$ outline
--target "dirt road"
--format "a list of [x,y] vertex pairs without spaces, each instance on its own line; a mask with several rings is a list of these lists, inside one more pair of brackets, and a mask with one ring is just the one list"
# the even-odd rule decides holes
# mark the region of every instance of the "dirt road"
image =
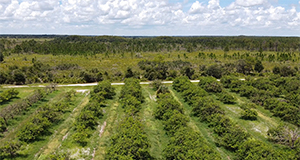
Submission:
[[[80,87],[91,86],[95,86],[99,83],[87,83],[83,84],[60,84],[56,86],[58,87]],[[5,85],[1,87],[6,88],[24,88],[31,87],[36,88],[34,87],[38,87],[42,88],[47,86],[43,85],[36,85],[32,86],[24,85]],[[141,85],[148,85],[152,83],[153,82],[140,82]],[[174,82],[172,81],[164,81],[161,83],[166,84],[171,84]],[[126,83],[111,83],[111,85],[123,85]],[[191,82],[195,83],[199,82],[199,80],[191,80]]]

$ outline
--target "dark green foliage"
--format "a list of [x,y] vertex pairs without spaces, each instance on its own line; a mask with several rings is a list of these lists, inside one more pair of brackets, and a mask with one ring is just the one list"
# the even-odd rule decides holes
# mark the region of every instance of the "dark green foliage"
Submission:
[[137,79],[131,78],[127,78],[129,79],[125,79],[125,84],[122,89],[121,92],[120,100],[121,99],[125,97],[125,96],[130,95],[134,97],[139,101],[142,102],[144,101],[144,96],[143,98],[141,87],[139,83],[139,80]]
[[222,84],[217,81],[214,77],[200,77],[199,79],[200,81],[198,85],[206,91],[209,92],[218,93],[222,92],[223,88]]
[[198,98],[195,104],[193,104],[192,114],[195,116],[199,117],[201,121],[210,121],[211,117],[212,119],[215,114],[224,114],[224,112],[220,107],[212,98],[208,97],[200,97],[202,98]]
[[6,141],[5,143],[1,145],[0,150],[0,159],[10,158],[11,159],[15,158],[18,154],[18,152],[19,152],[22,145],[22,143],[18,141]]
[[225,133],[227,132],[228,128],[232,127],[234,125],[232,121],[227,117],[223,114],[215,114],[210,120],[209,126],[212,127],[213,127],[214,132],[216,133],[220,136],[221,136]]
[[257,116],[258,114],[255,110],[247,108],[246,108],[243,112],[241,116],[242,119],[249,120],[257,120]]
[[4,56],[2,52],[0,52],[0,62],[4,61]]
[[257,95],[258,90],[255,88],[251,86],[248,86],[244,85],[239,88],[239,92],[241,96],[249,98],[255,95],[256,93]]
[[0,133],[2,133],[6,130],[7,126],[3,118],[1,116],[0,119]]
[[136,79],[130,78],[125,80],[125,84],[122,88],[121,92],[120,101],[122,106],[125,110],[126,113],[132,114],[136,114],[141,108],[141,103],[143,103],[144,99],[143,95],[142,94],[142,90],[138,80]]
[[185,91],[185,90],[190,86],[186,84],[190,83],[190,79],[189,81],[188,77],[184,76],[180,76],[182,77],[178,77],[173,80],[173,87],[176,91],[181,92]]
[[141,101],[140,101],[135,97],[131,95],[128,94],[126,95],[120,100],[121,104],[121,105],[125,110],[125,112],[134,114],[140,111],[141,107]]
[[249,160],[256,160],[275,159],[283,159],[287,158],[282,155],[278,154],[276,154],[276,152],[268,146],[262,142],[252,138],[250,138],[248,139],[238,147],[237,156],[238,159]]
[[196,132],[191,129],[186,127],[181,127],[175,134],[171,139],[167,147],[165,148],[163,152],[165,156],[166,159],[171,160],[191,159],[206,160],[216,160],[221,159],[220,155],[218,155],[216,151],[212,150],[206,143],[199,133]]
[[[12,51],[14,53],[19,53],[24,52],[33,53],[47,54],[51,53],[55,55],[63,54],[72,55],[84,55],[87,53],[93,54],[102,53],[122,53],[126,52],[130,53],[139,52],[158,52],[167,51],[169,52],[179,50],[190,52],[199,50],[199,45],[206,49],[224,48],[224,52],[228,52],[230,50],[253,50],[263,54],[263,50],[274,51],[282,51],[291,49],[296,50],[299,44],[299,40],[298,37],[247,37],[243,36],[237,37],[164,37],[166,36],[144,38],[138,37],[134,38],[130,37],[126,38],[122,37],[106,36],[57,36],[55,37],[49,37],[54,39],[53,40],[40,42],[33,40],[22,41],[22,43],[15,46]],[[277,56],[277,60],[284,61],[292,59],[291,53],[283,53]],[[24,38],[37,38],[35,37],[26,37]],[[16,38],[16,35],[11,37]]]
[[127,68],[127,69],[125,73],[125,78],[133,78],[134,76],[134,74],[131,68]]
[[249,136],[249,134],[241,128],[239,126],[235,125],[231,125],[230,127],[226,128],[226,132],[223,133],[219,139],[219,144],[227,148],[234,151],[238,149],[238,148]]
[[[203,139],[198,133],[187,127],[186,127],[189,120],[184,114],[184,110],[182,106],[173,98],[172,94],[169,93],[165,94],[159,94],[158,105],[154,113],[155,117],[158,119],[163,120],[164,128],[167,132],[167,134],[172,137],[167,147],[163,152],[166,159],[220,159],[219,153],[218,155],[217,152],[213,151],[211,147],[209,147]],[[179,77],[174,84],[181,83],[186,77],[181,78]],[[195,86],[188,80],[182,85],[187,85],[194,86],[194,88],[198,88]],[[180,89],[179,85],[177,89]]]
[[115,88],[112,87],[110,82],[108,81],[102,81],[97,85],[91,93],[91,101],[87,104],[76,118],[75,124],[74,122],[76,132],[73,136],[74,141],[84,146],[87,144],[90,133],[89,131],[94,129],[98,122],[103,116],[102,105],[103,107],[106,99],[112,99],[115,94]]
[[250,61],[242,59],[241,59],[237,61],[236,66],[236,70],[238,73],[249,74],[252,70],[253,72],[253,67]]
[[20,92],[15,89],[8,89],[10,90],[6,90],[1,93],[0,94],[0,104],[4,102],[6,102],[13,98],[16,98],[18,95],[19,93]]
[[225,91],[222,91],[219,95],[218,93],[219,100],[225,104],[234,104],[236,100],[236,98],[229,93]]
[[187,126],[187,124],[189,120],[184,114],[179,112],[180,111],[175,110],[174,111],[170,111],[166,113],[169,118],[165,120],[164,124],[164,128],[170,136],[171,135],[172,135],[176,133],[178,129],[184,126]]
[[192,79],[193,75],[195,74],[195,70],[192,68],[187,66],[185,67],[181,70],[181,74],[184,76],[186,76],[190,78],[188,79]]
[[79,125],[77,123],[76,127],[76,131],[72,137],[73,137],[74,141],[80,144],[80,145],[85,146],[87,144],[89,133],[88,135],[89,131],[88,128],[85,127],[87,126]]
[[[51,125],[51,124],[47,118],[42,118],[44,117],[37,116],[29,122],[26,123],[22,128],[18,134],[19,141],[20,140],[24,142],[30,142],[35,141],[38,137],[39,136],[47,131],[46,129]],[[36,121],[33,121],[34,120]]]
[[97,93],[101,92],[101,95],[106,99],[112,99],[115,94],[115,88],[111,86],[111,82],[106,80],[104,81],[103,81],[97,84],[99,85],[95,86],[93,92],[92,91],[91,95],[93,98],[93,94],[97,94]]
[[218,64],[214,64],[214,65],[209,66],[206,71],[207,76],[208,75],[216,78],[219,79],[221,78],[223,74],[223,70],[222,66]]
[[150,143],[144,130],[144,127],[140,120],[134,117],[130,116],[125,118],[125,119],[121,121],[116,130],[118,132],[112,136],[110,145],[107,150],[105,159],[152,159],[149,152],[150,144]]
[[289,66],[283,65],[285,66],[275,66],[273,69],[273,73],[276,74],[280,74],[280,76],[286,77],[290,76],[294,76],[296,74],[296,70],[290,66]]
[[225,88],[237,88],[241,85],[234,85],[234,82],[241,82],[238,77],[227,75],[229,76],[223,76],[220,81],[221,81],[221,82]]
[[166,63],[167,62],[161,61],[140,61],[138,64],[140,68],[140,69],[145,70],[145,72],[144,77],[148,79],[149,80],[161,79],[162,80],[166,79],[168,74],[168,67]]
[[255,63],[254,70],[259,73],[264,69],[264,66],[263,66],[261,61],[258,61]]
[[153,61],[140,61],[138,64],[140,68],[140,69],[145,71],[144,77],[148,79],[149,80],[161,79],[162,80],[166,79],[168,77],[173,78],[177,77],[177,71],[180,71],[182,75],[187,76],[190,78],[192,78],[195,72],[195,70],[191,67],[191,63],[189,62],[185,62],[180,60],[176,61],[165,62],[162,57],[159,58]]
[[170,114],[167,113],[171,112],[174,112],[175,110],[179,112],[179,113],[183,113],[183,107],[175,100],[171,94],[167,93],[168,94],[161,94],[159,95],[158,104],[155,110],[154,111],[154,116],[158,119],[166,121],[166,120],[170,119]]
[[185,84],[189,87],[187,88],[182,93],[182,94],[184,98],[184,100],[190,104],[194,103],[194,101],[197,101],[196,97],[202,97],[207,95],[207,92],[201,88],[196,86],[190,82],[187,84]]

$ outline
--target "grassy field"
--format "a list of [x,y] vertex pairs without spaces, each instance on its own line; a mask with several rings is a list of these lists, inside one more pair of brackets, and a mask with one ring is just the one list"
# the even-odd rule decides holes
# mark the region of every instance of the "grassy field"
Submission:
[[[90,56],[77,55],[73,56],[69,55],[57,55],[57,56],[50,54],[46,55],[36,54],[12,54],[6,57],[5,58],[4,63],[0,63],[0,69],[8,70],[8,66],[12,66],[17,64],[21,68],[24,66],[31,66],[33,58],[38,61],[42,62],[44,64],[48,64],[51,66],[56,66],[60,64],[67,64],[65,63],[77,64],[84,69],[89,69],[96,68],[102,71],[106,71],[112,73],[117,73],[115,72],[120,71],[124,72],[128,66],[135,70],[139,70],[137,63],[142,60],[153,60],[160,56],[166,61],[181,60],[190,62],[197,67],[200,65],[210,65],[217,62],[228,63],[233,63],[239,59],[232,58],[224,58],[224,50],[205,50],[200,52],[202,52],[208,55],[212,53],[216,55],[216,58],[211,58],[207,56],[204,58],[199,58],[198,56],[199,52],[194,52],[188,53],[183,51],[173,52],[145,52],[139,53],[140,56],[133,55],[133,57],[131,53],[124,53],[124,56],[117,54],[113,54],[106,56],[103,54],[98,54]],[[276,65],[280,64],[284,64],[284,62],[268,62],[266,57],[264,62],[262,62],[266,70],[270,70]],[[258,52],[240,51],[229,51],[226,55],[232,55],[235,53],[250,53],[250,55],[254,55]],[[292,66],[298,66],[298,61],[293,62],[289,60],[288,64]],[[263,52],[267,55],[272,54],[276,54],[276,52]],[[298,52],[294,54],[299,55]]]
[[[75,118],[89,102],[89,96],[84,93],[77,93],[72,99],[72,103],[68,112],[62,115],[61,121],[54,125],[49,130],[49,134],[44,135],[38,140],[23,147],[19,157],[14,159],[26,159],[30,160],[35,159],[44,160],[50,154],[62,152],[69,154],[71,158],[78,159],[93,159],[97,160],[105,159],[105,152],[110,142],[110,138],[114,133],[118,132],[115,128],[124,115],[124,112],[119,103],[118,98],[121,90],[121,86],[115,86],[117,95],[111,100],[107,100],[107,107],[102,108],[105,116],[99,121],[99,125],[93,130],[86,146],[81,146],[73,140]],[[167,146],[169,139],[163,128],[163,123],[155,118],[153,114],[156,107],[156,93],[151,86],[142,84],[143,94],[146,99],[139,114],[146,127],[145,129],[151,144],[150,153],[155,159],[163,159],[163,149]],[[270,112],[258,106],[255,110],[258,112],[258,120],[254,121],[249,121],[240,119],[240,114],[242,110],[240,107],[243,103],[248,103],[249,100],[234,93],[232,93],[237,99],[237,103],[232,105],[226,105],[218,101],[221,107],[225,110],[225,114],[229,117],[236,123],[243,128],[255,138],[273,146],[273,144],[267,140],[266,133],[268,129],[277,126],[280,122],[279,118],[274,118]],[[176,100],[184,107],[185,115],[189,117],[189,121],[188,126],[200,133],[205,138],[209,145],[219,152],[223,159],[234,159],[234,154],[222,147],[216,145],[216,136],[208,124],[200,122],[198,118],[191,115],[192,107],[185,103],[182,97],[169,84],[169,89]],[[25,122],[26,123],[35,112],[38,106],[58,101],[65,92],[72,90],[80,90],[84,89],[91,90],[93,87],[63,87],[46,96],[44,100],[37,103],[26,112],[10,121],[10,125],[7,132],[4,133],[0,140],[1,143],[7,140],[15,138],[17,133]],[[20,92],[19,97],[6,104],[1,105],[2,108],[9,104],[15,103],[18,99],[22,99],[31,94],[36,88],[17,88]],[[215,98],[215,95],[209,95]]]

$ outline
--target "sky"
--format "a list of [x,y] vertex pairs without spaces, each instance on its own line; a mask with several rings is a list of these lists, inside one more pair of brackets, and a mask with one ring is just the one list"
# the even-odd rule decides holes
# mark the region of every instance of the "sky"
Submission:
[[129,36],[199,36],[208,35],[236,36],[240,35],[257,36],[300,36],[300,0],[0,0],[0,34],[52,34],[85,35],[106,35]]

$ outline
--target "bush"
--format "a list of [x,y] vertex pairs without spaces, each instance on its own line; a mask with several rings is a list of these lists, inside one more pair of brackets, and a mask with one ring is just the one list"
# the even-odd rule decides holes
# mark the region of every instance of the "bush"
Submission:
[[0,133],[4,133],[2,132],[6,131],[6,129],[7,127],[5,122],[3,118],[1,116],[0,118]]
[[0,95],[0,104],[4,102],[6,102],[13,98],[16,98],[18,95],[19,93],[20,92],[14,89],[11,89],[3,91]]
[[245,109],[243,113],[242,114],[241,118],[247,120],[257,120],[257,116],[258,114],[255,110],[249,109]]
[[249,136],[249,134],[243,130],[243,129],[238,126],[234,125],[233,125],[229,127],[228,127],[225,133],[223,134],[219,140],[220,144],[226,148],[230,149],[231,150],[236,151],[239,147]]
[[159,103],[154,111],[154,116],[158,119],[166,121],[166,120],[170,118],[168,114],[166,114],[166,113],[177,110],[178,112],[183,113],[183,107],[175,100],[171,94],[160,94],[160,96],[157,102]]
[[219,79],[222,77],[223,73],[223,69],[221,65],[215,64],[216,65],[212,65],[207,68],[206,73],[208,75],[216,78]]
[[164,122],[164,128],[167,132],[170,135],[174,135],[179,128],[186,126],[189,120],[188,119],[185,115],[176,110],[173,111],[169,110],[169,112],[165,113],[171,115],[167,117],[171,117]]
[[271,159],[283,159],[285,158],[277,154],[268,146],[260,141],[251,138],[249,139],[248,139],[238,147],[237,153],[237,157],[238,159],[251,160],[256,159],[254,160]]
[[234,87],[234,88],[237,86],[232,86],[233,81],[240,81],[238,77],[232,76],[228,76],[230,75],[226,76],[223,76],[220,80],[220,81],[223,85],[225,88],[230,88]]
[[214,150],[206,144],[206,143],[199,133],[196,132],[191,129],[186,127],[181,127],[175,134],[171,139],[168,144],[166,148],[163,151],[163,155],[168,159],[178,160],[183,159],[202,159],[213,160],[217,160],[221,159],[220,155]]
[[125,118],[125,119],[121,121],[116,130],[117,132],[111,138],[110,144],[107,148],[105,160],[106,159],[150,159],[152,158],[149,151],[150,145],[150,143],[144,130],[144,127],[140,120],[134,117],[129,116]]
[[115,94],[115,88],[111,86],[111,82],[106,80],[104,81],[103,81],[99,83],[98,84],[95,88],[94,86],[94,89],[91,95],[93,96],[93,94],[97,94],[97,93],[101,92],[103,97],[106,99],[112,99]]
[[179,92],[182,92],[186,90],[186,89],[190,86],[186,84],[190,83],[190,79],[189,81],[188,77],[184,76],[181,77],[178,77],[174,79],[173,84],[174,85],[172,85],[175,90]]
[[19,152],[22,145],[22,143],[18,141],[6,141],[0,148],[0,159],[4,159],[8,158],[12,159],[18,155],[18,151]]
[[234,104],[236,100],[236,98],[227,92],[225,91],[221,92],[218,96],[220,101],[224,103],[225,104]]
[[218,82],[215,78],[211,77],[201,77],[199,80],[201,81],[197,84],[206,91],[209,92],[219,93],[222,92],[223,88],[222,84]]
[[239,92],[241,96],[245,97],[250,98],[256,94],[257,94],[258,90],[255,88],[251,86],[248,86],[244,85],[240,87]]
[[212,98],[204,97],[202,97],[198,99],[197,103],[196,103],[193,105],[192,114],[195,116],[199,117],[201,121],[208,121],[216,114],[224,114],[224,112],[217,103],[216,104]]

